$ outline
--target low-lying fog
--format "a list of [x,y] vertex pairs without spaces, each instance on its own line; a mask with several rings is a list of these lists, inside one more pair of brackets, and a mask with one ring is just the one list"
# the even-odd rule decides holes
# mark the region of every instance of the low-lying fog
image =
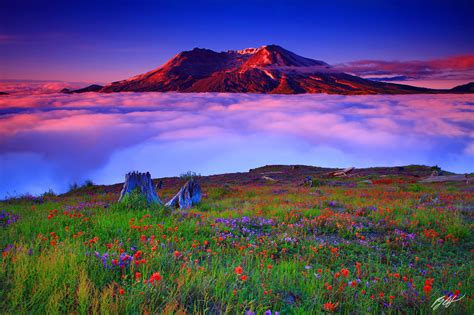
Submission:
[[233,94],[124,93],[108,94],[87,93],[70,95],[62,94],[15,95],[0,96],[0,197],[26,193],[39,194],[51,189],[58,193],[66,191],[72,182],[81,183],[89,179],[95,183],[108,184],[122,181],[126,172],[133,170],[150,171],[153,177],[174,176],[189,170],[204,174],[243,171],[267,164],[303,164],[333,167],[345,167],[390,166],[412,164],[438,165],[447,170],[461,173],[474,171],[474,100],[472,95],[412,95],[384,96],[277,95]]

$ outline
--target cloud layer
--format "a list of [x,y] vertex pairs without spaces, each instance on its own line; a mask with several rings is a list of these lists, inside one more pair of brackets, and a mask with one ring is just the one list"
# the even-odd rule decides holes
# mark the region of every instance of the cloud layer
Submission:
[[177,175],[188,170],[207,174],[245,170],[266,164],[306,164],[338,167],[416,164],[439,165],[448,170],[460,172],[473,171],[474,148],[474,100],[468,95],[362,96],[226,94],[130,93],[99,94],[84,94],[13,95],[0,97],[0,195],[24,193],[41,193],[51,188],[58,192],[65,191],[70,183],[91,179],[97,183],[112,183],[122,181],[125,172],[132,170],[150,171],[154,177]]
[[4,80],[0,80],[0,92],[5,92],[9,94],[21,95],[42,94],[51,94],[60,92],[64,88],[72,89],[76,89],[84,87],[87,84],[83,82],[66,82],[62,81],[40,80],[10,80],[6,79]]
[[[439,86],[433,86],[432,82],[436,82],[441,85],[443,81],[448,82],[446,88],[450,88],[457,84],[463,84],[469,82],[474,81],[474,54],[469,55],[456,56],[439,59],[422,61],[415,60],[407,61],[362,60],[355,61],[344,64],[337,65],[336,68],[342,71],[350,73],[367,78],[372,78],[379,79],[383,81],[395,81],[399,82],[408,81],[416,82],[417,81],[424,82],[424,87],[431,87],[436,88]],[[410,84],[410,82],[405,83]]]

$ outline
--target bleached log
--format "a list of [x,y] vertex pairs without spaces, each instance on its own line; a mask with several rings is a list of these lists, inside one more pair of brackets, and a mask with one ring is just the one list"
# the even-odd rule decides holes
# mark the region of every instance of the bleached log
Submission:
[[445,176],[431,176],[426,178],[419,181],[421,183],[425,183],[444,182],[459,182],[466,181],[466,183],[469,183],[470,179],[467,175],[447,175]]
[[326,176],[331,177],[343,177],[347,176],[354,171],[355,167],[351,167],[341,170],[339,170],[327,173]]
[[149,172],[145,173],[131,172],[126,174],[125,181],[118,201],[121,202],[125,196],[133,192],[133,191],[137,191],[146,198],[147,202],[153,204],[162,204],[162,203],[154,189],[154,186]]
[[277,182],[278,180],[275,179],[268,176],[262,176],[262,179],[273,182]]
[[200,201],[202,197],[201,188],[198,182],[194,179],[190,179],[179,191],[176,195],[167,202],[166,205],[167,206],[174,208],[186,209],[190,208],[194,205],[197,205]]

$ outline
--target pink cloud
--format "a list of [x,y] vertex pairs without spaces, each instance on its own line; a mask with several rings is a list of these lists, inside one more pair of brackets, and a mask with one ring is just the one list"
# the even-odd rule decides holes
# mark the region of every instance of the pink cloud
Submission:
[[[368,78],[377,78],[383,81],[395,81],[399,82],[408,81],[419,81],[419,85],[427,87],[439,84],[439,81],[449,81],[458,84],[474,81],[474,54],[468,55],[456,56],[424,61],[417,60],[405,61],[360,60],[337,65],[334,67],[339,70]],[[443,86],[436,86],[440,88]]]
[[0,83],[0,91],[15,95],[42,94],[46,94],[59,93],[62,89],[66,88],[71,89],[76,89],[84,86],[87,83],[75,82],[49,81],[34,81],[2,80]]
[[[0,160],[5,160],[10,167],[25,167],[29,158],[39,167],[46,162],[49,176],[45,181],[60,181],[64,185],[72,181],[80,181],[90,177],[97,182],[109,183],[118,178],[111,175],[114,171],[120,173],[127,167],[139,166],[160,174],[173,175],[169,170],[183,171],[191,157],[194,161],[193,169],[202,173],[213,173],[219,170],[240,170],[274,162],[291,164],[302,163],[317,165],[343,166],[348,163],[356,166],[393,165],[417,163],[438,164],[451,170],[468,170],[474,138],[474,114],[471,95],[409,95],[387,96],[276,95],[232,94],[127,93],[99,94],[87,94],[11,95],[0,98]],[[0,196],[5,190],[7,184],[0,181]],[[109,177],[103,177],[104,168]]]

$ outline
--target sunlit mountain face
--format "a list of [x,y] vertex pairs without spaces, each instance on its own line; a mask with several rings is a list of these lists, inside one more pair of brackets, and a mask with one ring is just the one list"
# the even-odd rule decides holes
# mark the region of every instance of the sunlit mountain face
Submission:
[[[129,79],[111,83],[103,88],[100,92],[121,92],[125,91],[142,92],[167,92],[171,91],[182,92],[221,92],[287,94],[316,93],[361,95],[366,94],[404,94],[427,93],[461,93],[470,91],[458,90],[437,90],[383,82],[393,79],[376,77],[365,79],[349,74],[343,71],[361,72],[369,75],[375,71],[370,71],[371,63],[332,66],[322,61],[303,57],[276,45],[267,45],[259,48],[251,48],[235,51],[217,52],[207,49],[196,48],[191,51],[181,52],[161,67],[146,73],[135,76]],[[395,70],[387,65],[380,65],[380,71]],[[399,76],[392,78],[400,80],[406,77]],[[414,71],[422,69],[419,65]]]

